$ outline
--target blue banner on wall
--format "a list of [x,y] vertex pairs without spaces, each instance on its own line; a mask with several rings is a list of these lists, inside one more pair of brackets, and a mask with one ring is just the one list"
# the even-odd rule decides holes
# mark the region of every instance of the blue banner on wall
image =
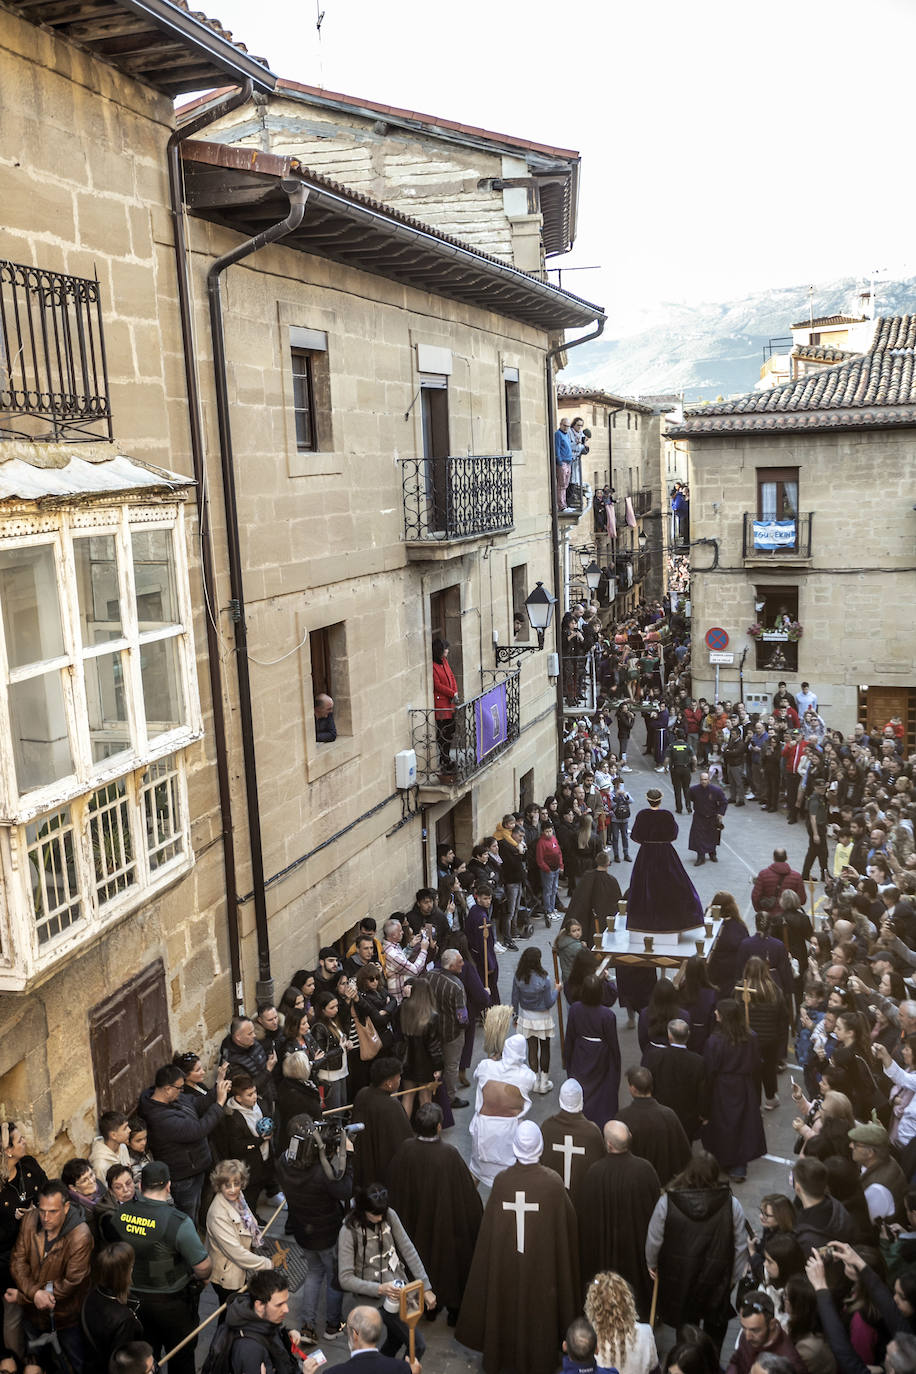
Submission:
[[758,549],[777,549],[795,546],[797,535],[796,520],[781,521],[773,520],[754,520],[753,525],[753,539],[754,547]]
[[496,685],[475,701],[476,747],[476,757],[478,764],[492,750],[507,740],[507,694],[506,683],[502,682]]

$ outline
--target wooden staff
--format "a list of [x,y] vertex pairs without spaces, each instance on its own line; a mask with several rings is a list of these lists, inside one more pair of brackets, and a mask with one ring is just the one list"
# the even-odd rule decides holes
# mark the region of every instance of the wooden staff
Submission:
[[[565,1060],[565,1046],[564,1029],[562,1005],[562,993],[558,993],[557,1004],[559,1036],[561,1052],[561,1060]],[[556,950],[552,949],[555,978],[556,982],[560,982],[560,974],[558,956]]]
[[653,1284],[653,1290],[651,1302],[649,1322],[650,1328],[654,1327],[655,1323],[659,1283],[658,1273],[656,1271]]
[[[231,1298],[219,1307],[208,1317],[202,1322],[178,1344],[164,1355],[158,1362],[159,1367],[166,1364],[170,1359],[196,1338],[198,1334],[225,1311]],[[276,1209],[264,1228],[262,1235],[266,1237],[267,1233],[286,1203],[282,1202]],[[238,1292],[246,1291],[247,1286],[246,1282]],[[279,1267],[276,1255],[273,1267]]]
[[484,981],[486,990],[489,994],[488,946],[489,933],[490,927],[490,922],[484,921],[481,926],[481,929],[484,943],[483,950],[483,959]]
[[[399,1098],[411,1093],[418,1092],[428,1089],[439,1087],[441,1080],[433,1080],[425,1084],[398,1091],[389,1095],[393,1098]],[[353,1110],[353,1104],[348,1104],[334,1109],[326,1109],[322,1114],[323,1118],[335,1114]]]
[[747,1028],[750,1029],[749,1012],[750,997],[755,995],[755,990],[746,983],[736,984],[734,990],[742,995],[744,1004],[746,1023]]
[[812,926],[815,910],[814,902],[815,902],[814,892],[815,886],[815,880],[809,877],[807,884],[809,891],[809,898],[812,921]]

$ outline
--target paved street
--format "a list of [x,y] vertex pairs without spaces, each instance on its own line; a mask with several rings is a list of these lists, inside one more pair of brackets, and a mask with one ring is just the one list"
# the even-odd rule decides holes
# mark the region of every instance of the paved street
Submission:
[[[732,891],[749,926],[753,930],[750,902],[751,878],[770,861],[773,848],[785,843],[792,866],[800,869],[805,849],[805,832],[801,826],[788,827],[783,815],[762,814],[754,801],[740,809],[729,807],[718,863],[695,869],[686,844],[690,817],[677,818],[682,829],[676,845],[706,907],[717,890]],[[761,1196],[772,1191],[789,1193],[787,1177],[794,1138],[789,1080],[792,1072],[790,1052],[790,1067],[780,1078],[780,1106],[773,1113],[763,1113],[769,1151],[766,1158],[750,1163],[747,1182],[735,1190],[753,1226],[759,1228],[757,1209]],[[447,1373],[479,1368],[479,1356],[458,1345],[442,1317],[437,1322],[421,1324],[428,1346],[424,1367]],[[655,774],[641,753],[642,738],[634,738],[630,759],[634,771],[626,776],[634,801],[634,814],[644,803],[646,790],[660,785],[667,798],[663,804],[673,806],[673,795],[666,775]],[[530,1119],[541,1121],[558,1110],[557,1090],[563,1078],[558,1041],[554,1039],[552,1078],[555,1088],[547,1097],[535,1097]],[[456,1114],[456,1124],[446,1137],[468,1159],[470,1153],[467,1126],[472,1113],[473,1089],[465,1093],[472,1105]],[[623,1070],[640,1060],[635,1030],[626,1030],[626,1016],[617,1009]],[[552,970],[550,943],[556,934],[556,924],[549,933],[540,921],[532,939],[542,951],[544,967]],[[501,955],[500,993],[505,1001],[509,998],[516,956]],[[348,1357],[344,1341],[323,1344],[330,1365],[340,1363]],[[674,1341],[671,1330],[660,1326],[656,1334],[662,1352]],[[629,866],[622,863],[611,867],[625,891]],[[733,1342],[738,1327],[734,1322],[725,1346]],[[622,1080],[621,1102],[628,1100],[626,1085]]]

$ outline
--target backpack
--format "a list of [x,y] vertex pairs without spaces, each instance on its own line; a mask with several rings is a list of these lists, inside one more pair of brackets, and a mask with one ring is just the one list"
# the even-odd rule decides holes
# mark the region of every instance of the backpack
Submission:
[[245,1338],[258,1342],[263,1346],[265,1355],[265,1364],[272,1368],[274,1355],[270,1351],[266,1341],[259,1333],[247,1331],[243,1328],[230,1328],[225,1319],[218,1324],[202,1367],[201,1374],[229,1374],[232,1348],[238,1339]]
[[630,815],[630,804],[625,794],[621,792],[614,795],[612,799],[612,803],[614,819],[620,821],[629,819]]

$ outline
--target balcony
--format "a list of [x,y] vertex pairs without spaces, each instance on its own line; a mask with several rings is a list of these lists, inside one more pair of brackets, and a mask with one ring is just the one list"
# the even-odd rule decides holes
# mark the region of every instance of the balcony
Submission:
[[650,488],[642,488],[632,496],[632,503],[635,515],[638,517],[648,514],[652,507],[652,493]]
[[584,713],[594,713],[598,706],[598,686],[596,670],[595,651],[591,650],[587,655],[562,655],[562,678],[564,713],[575,716]]
[[486,691],[456,707],[453,733],[441,727],[451,722],[436,722],[434,709],[411,709],[411,745],[417,756],[417,781],[419,786],[446,790],[463,783],[478,774],[509,748],[519,737],[519,690],[520,670],[516,669],[495,681]]
[[745,513],[743,519],[743,541],[742,556],[746,564],[761,565],[780,565],[805,563],[811,559],[811,549],[813,513],[799,513],[788,519],[760,518],[750,513]]
[[406,541],[410,557],[425,560],[451,556],[457,551],[451,546],[498,533],[508,533],[513,527],[512,459],[510,454],[491,456],[455,456],[427,459],[402,459],[402,493]]
[[0,260],[0,438],[20,438],[36,441],[84,442],[113,437],[99,282]]

